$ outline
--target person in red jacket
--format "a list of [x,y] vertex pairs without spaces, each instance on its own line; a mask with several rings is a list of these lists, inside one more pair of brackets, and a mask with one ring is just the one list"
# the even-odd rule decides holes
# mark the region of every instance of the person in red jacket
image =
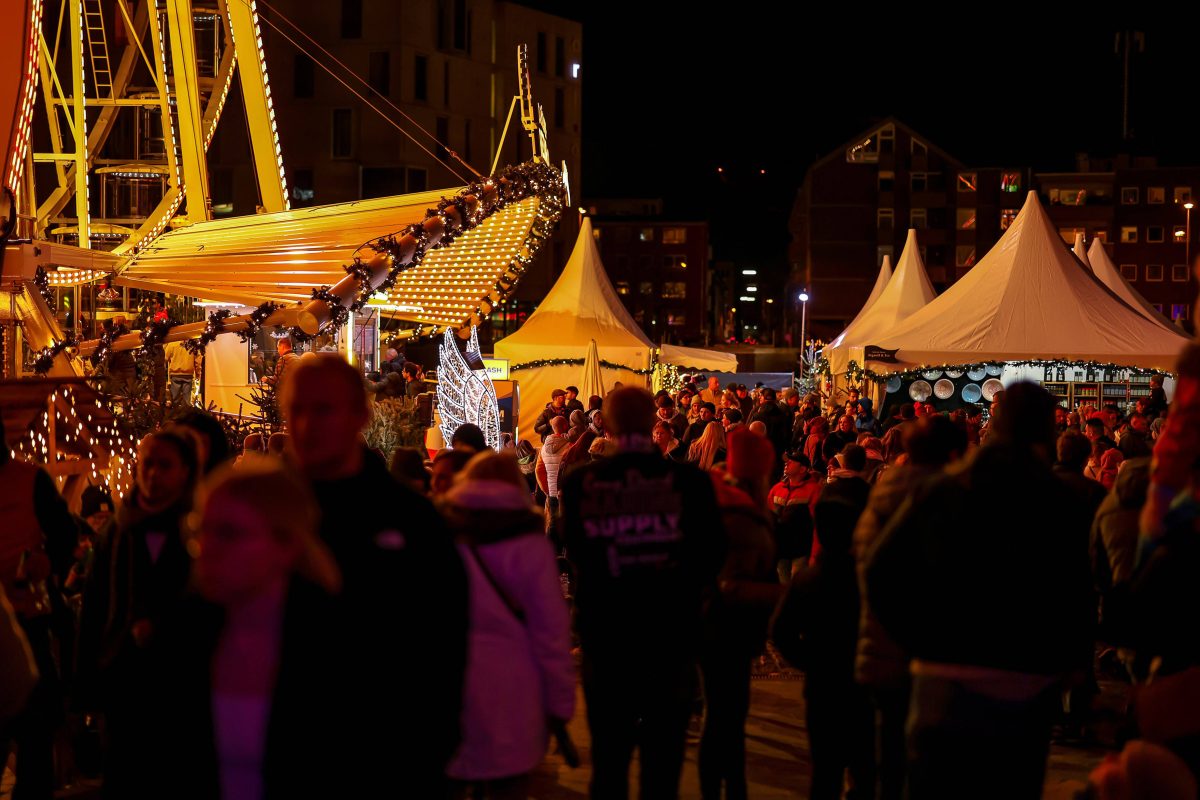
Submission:
[[823,484],[818,475],[812,472],[809,458],[802,452],[794,450],[786,454],[783,479],[772,487],[768,495],[768,500],[774,520],[775,543],[778,575],[782,584],[790,582],[792,575],[805,565],[812,546],[813,534],[812,513]]

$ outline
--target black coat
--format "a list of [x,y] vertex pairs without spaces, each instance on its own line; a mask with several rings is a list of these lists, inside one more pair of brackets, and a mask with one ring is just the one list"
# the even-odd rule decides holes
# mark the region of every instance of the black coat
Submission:
[[845,552],[833,553],[822,551],[813,566],[799,572],[793,577],[773,622],[771,635],[780,653],[792,664],[806,673],[806,694],[815,688],[847,688],[854,683],[854,666],[859,624],[859,594],[854,557]]
[[[315,586],[296,579],[289,588],[285,605],[277,676],[271,697],[263,760],[264,798],[359,796],[378,797],[399,791],[407,777],[400,766],[396,775],[381,775],[379,767],[366,761],[380,733],[365,720],[377,711],[348,700],[365,670],[337,602]],[[151,649],[155,668],[148,692],[156,701],[150,728],[155,734],[147,739],[147,757],[130,797],[219,798],[219,770],[212,709],[211,667],[224,621],[222,610],[193,596],[184,603]],[[391,728],[405,726],[394,718],[384,728],[383,739]],[[385,684],[373,687],[381,697],[390,687]],[[401,764],[406,760],[396,753],[393,763]]]
[[755,421],[762,421],[767,429],[767,437],[774,445],[776,461],[780,459],[790,443],[792,428],[792,415],[775,402],[768,402],[757,405],[746,420],[747,426]]
[[408,787],[414,796],[436,796],[445,765],[457,747],[467,636],[467,582],[463,564],[441,518],[427,499],[394,480],[380,460],[365,452],[362,470],[354,477],[312,484],[322,513],[320,536],[331,549],[343,574],[344,589],[338,603],[352,649],[346,654],[356,665],[356,680],[345,688],[346,702],[384,722],[374,736],[362,744],[367,750],[362,767],[372,773],[361,776],[368,786],[390,779],[401,796]]

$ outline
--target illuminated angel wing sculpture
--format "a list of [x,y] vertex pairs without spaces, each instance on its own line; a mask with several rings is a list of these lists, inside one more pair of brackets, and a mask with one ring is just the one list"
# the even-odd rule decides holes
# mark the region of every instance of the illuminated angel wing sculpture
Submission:
[[500,450],[500,427],[498,403],[494,386],[485,369],[473,369],[468,362],[474,357],[479,360],[480,354],[476,328],[472,326],[465,357],[459,349],[453,332],[447,329],[443,335],[443,343],[439,349],[439,365],[437,390],[440,425],[444,441],[449,445],[454,433],[463,423],[476,424],[483,432],[487,445],[494,450]]

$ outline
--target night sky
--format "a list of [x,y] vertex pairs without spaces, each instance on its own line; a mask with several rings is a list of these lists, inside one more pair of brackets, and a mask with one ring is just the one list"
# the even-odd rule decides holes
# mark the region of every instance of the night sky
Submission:
[[816,19],[798,7],[789,16],[773,4],[726,4],[720,16],[696,3],[525,3],[584,22],[583,91],[583,197],[662,196],[669,216],[711,219],[717,252],[785,263],[787,212],[808,165],[876,121],[892,114],[959,159],[976,166],[1029,165],[1042,170],[1071,170],[1077,151],[1109,156],[1118,152],[1158,155],[1162,164],[1197,164],[1196,38],[1185,23],[1176,30],[1144,30],[1145,50],[1131,58],[1130,142],[1121,146],[1122,58],[1114,50],[1118,28],[1049,21],[1033,9],[1008,8],[1035,18],[1018,22],[1003,13],[988,26],[949,30],[950,12],[935,6],[909,6],[922,22],[897,22],[875,7],[845,5],[846,17]]

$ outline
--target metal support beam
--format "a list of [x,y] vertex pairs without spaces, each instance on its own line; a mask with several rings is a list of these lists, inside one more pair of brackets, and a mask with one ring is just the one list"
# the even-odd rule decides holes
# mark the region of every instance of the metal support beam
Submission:
[[72,113],[74,120],[74,143],[76,168],[74,178],[75,204],[79,248],[90,248],[90,219],[87,164],[88,147],[86,117],[84,61],[84,26],[82,0],[69,0],[71,25],[68,35],[70,39],[72,67]]
[[211,215],[201,103],[195,53],[191,0],[166,0],[169,39],[178,125],[177,133],[181,157],[188,217],[194,222],[211,219]]
[[289,206],[281,152],[274,115],[271,94],[254,0],[227,0],[226,5],[237,58],[239,79],[243,97],[262,206],[269,212],[287,210]]

